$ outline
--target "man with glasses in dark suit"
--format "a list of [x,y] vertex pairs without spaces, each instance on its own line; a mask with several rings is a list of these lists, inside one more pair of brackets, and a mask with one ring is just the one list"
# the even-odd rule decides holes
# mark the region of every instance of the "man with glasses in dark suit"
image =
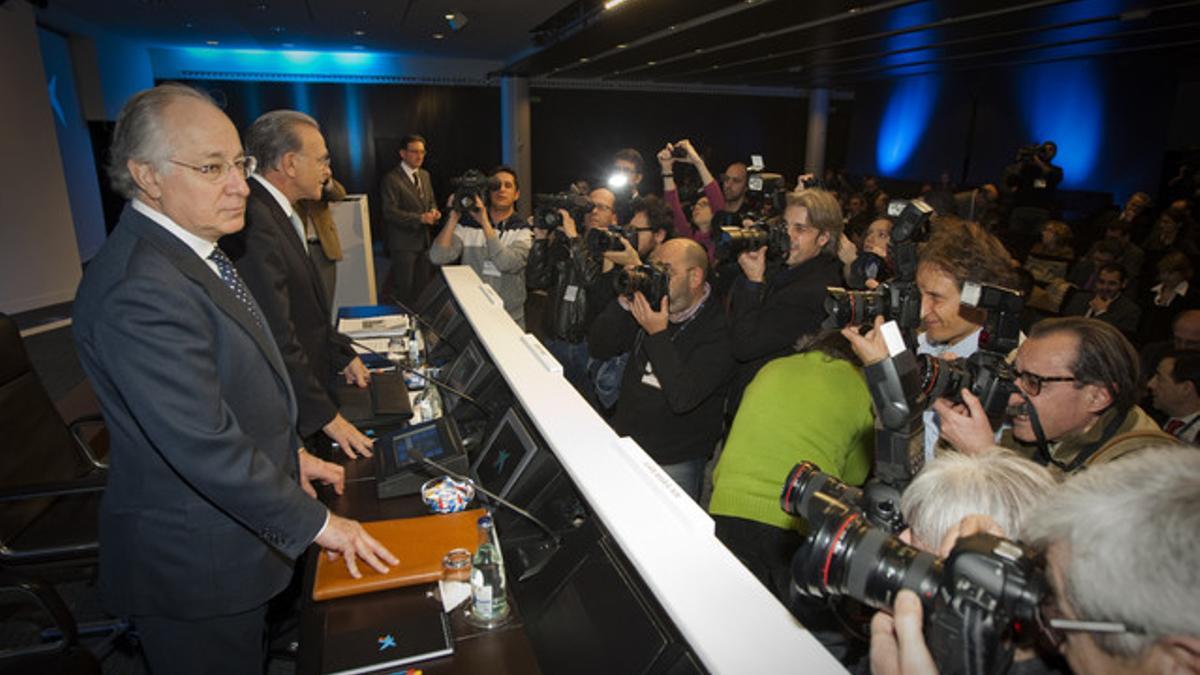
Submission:
[[395,299],[410,305],[414,302],[430,276],[430,264],[428,254],[431,238],[430,230],[439,223],[441,216],[434,193],[429,172],[422,168],[426,153],[425,139],[416,133],[403,138],[399,154],[401,162],[383,178],[381,185],[382,212],[387,245],[391,259],[392,294]]
[[266,604],[290,583],[296,558],[314,542],[343,556],[354,577],[361,559],[382,573],[398,561],[356,522],[334,515],[316,499],[311,481],[331,482],[340,494],[345,479],[342,468],[306,454],[295,430],[296,404],[283,361],[259,306],[216,240],[242,229],[254,158],[244,155],[235,126],[204,93],[171,83],[136,94],[123,108],[113,133],[109,170],[114,189],[130,200],[110,238],[89,264],[74,303],[74,335],[80,359],[98,396],[111,440],[111,466],[100,511],[99,586],[107,611],[133,621],[152,673],[263,672]]

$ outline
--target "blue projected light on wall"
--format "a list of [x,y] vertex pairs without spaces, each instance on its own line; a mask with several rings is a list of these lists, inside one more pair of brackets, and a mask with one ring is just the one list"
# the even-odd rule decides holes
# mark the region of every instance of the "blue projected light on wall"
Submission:
[[[917,71],[925,73],[897,79],[894,83],[882,116],[876,146],[876,163],[878,171],[885,175],[896,175],[906,164],[921,140],[930,120],[940,85],[940,76],[928,72],[928,66],[922,63],[937,57],[937,50],[924,47],[938,39],[934,29],[922,29],[891,36],[884,41],[889,53],[883,59],[884,63],[895,67],[890,72],[898,75]],[[904,30],[928,24],[937,19],[936,8],[934,2],[923,2],[900,7],[889,14],[887,24],[890,30]]]
[[365,141],[362,96],[362,89],[360,85],[346,84],[345,91],[346,138],[347,145],[346,149],[350,160],[350,170],[356,182],[361,176],[363,165],[363,145]]
[[292,86],[292,105],[294,109],[310,115],[314,114],[312,107],[310,93],[310,84],[306,82],[294,82]]
[[876,163],[880,173],[894,176],[906,163],[922,138],[930,118],[939,87],[938,77],[934,75],[922,75],[900,79],[896,81],[882,117],[876,147]]
[[1082,186],[1086,184],[1099,157],[1102,141],[1104,99],[1103,84],[1092,62],[1079,60],[1041,64],[1025,68],[1020,79],[1024,112],[1031,143],[1053,140],[1059,148],[1054,163],[1062,167],[1064,174],[1063,186]]
[[200,47],[191,47],[178,50],[189,68],[200,70],[243,72],[269,74],[271,79],[286,77],[317,80],[331,76],[351,76],[375,74],[395,60],[395,56],[364,52],[245,49],[227,49]]

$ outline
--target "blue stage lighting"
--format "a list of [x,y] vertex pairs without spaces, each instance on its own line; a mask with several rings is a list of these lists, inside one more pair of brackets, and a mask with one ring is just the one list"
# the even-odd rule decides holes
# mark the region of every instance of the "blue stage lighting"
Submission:
[[1094,64],[1088,61],[1074,60],[1040,64],[1026,68],[1019,79],[1023,98],[1023,110],[1030,136],[1027,142],[1036,143],[1052,139],[1059,148],[1054,163],[1062,167],[1064,172],[1063,186],[1085,186],[1096,164],[1102,143],[1103,115],[1105,104],[1103,84]]
[[876,148],[876,161],[879,173],[894,176],[904,167],[920,140],[929,122],[939,88],[939,78],[934,75],[922,75],[896,80],[882,118]]

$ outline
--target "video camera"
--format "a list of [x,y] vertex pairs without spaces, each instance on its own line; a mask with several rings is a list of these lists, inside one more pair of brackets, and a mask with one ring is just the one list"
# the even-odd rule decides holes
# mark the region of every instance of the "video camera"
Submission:
[[452,207],[461,214],[465,214],[475,210],[476,196],[486,205],[489,192],[499,189],[500,184],[498,179],[489,177],[478,170],[470,169],[461,176],[452,179],[451,184],[455,191],[452,198]]
[[631,299],[640,291],[652,307],[657,310],[660,305],[662,298],[667,296],[669,291],[669,275],[665,266],[658,263],[646,263],[639,266],[623,269],[614,279],[614,287],[617,293]]
[[982,533],[961,539],[945,560],[906,544],[868,523],[863,510],[863,493],[822,473],[816,465],[806,462],[794,466],[781,491],[781,509],[807,523],[808,534],[792,559],[792,589],[802,595],[818,598],[848,597],[876,609],[890,609],[899,590],[912,590],[921,598],[925,611],[925,633],[935,663],[944,675],[975,675],[1003,673],[1009,668],[1014,642],[1031,638],[1021,630],[1037,623],[1039,607],[1049,591],[1041,560],[1032,550],[1016,542]]
[[1041,157],[1045,162],[1051,150],[1057,146],[1051,141],[1046,141],[1039,144],[1033,144],[1019,147],[1016,156],[1016,161],[1022,163],[1032,161],[1034,157]]
[[539,230],[551,231],[562,226],[563,222],[560,209],[568,212],[575,221],[577,226],[582,227],[584,217],[594,209],[594,205],[587,196],[571,192],[563,192],[554,194],[541,194],[535,195],[534,200],[537,205],[534,211],[532,227]]
[[[769,260],[781,260],[787,257],[791,245],[786,223],[780,219],[765,221],[761,220],[745,225],[737,221],[738,215],[733,213],[715,214],[712,228],[715,235],[715,256],[720,263],[736,259],[741,253],[767,247],[766,255]],[[727,225],[719,224],[728,222],[733,219],[734,224]]]

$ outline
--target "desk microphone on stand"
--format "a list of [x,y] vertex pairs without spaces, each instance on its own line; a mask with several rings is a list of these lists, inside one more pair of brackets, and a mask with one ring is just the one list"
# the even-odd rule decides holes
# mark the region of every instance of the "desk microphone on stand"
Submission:
[[487,497],[497,505],[503,506],[532,523],[545,532],[550,541],[540,543],[531,551],[518,547],[518,556],[521,560],[523,569],[517,580],[524,581],[541,572],[562,544],[561,537],[533,514],[483,487],[469,477],[458,473],[428,458],[417,448],[410,448],[406,454],[411,460],[427,465],[457,480],[471,484],[475,490]]
[[434,336],[438,339],[438,344],[447,344],[456,354],[459,350],[427,320],[418,313],[410,308],[398,299],[394,299],[393,304],[399,307],[418,322]]
[[360,341],[350,338],[351,342],[369,353],[392,364],[401,371],[412,374],[437,387],[454,395],[471,404],[484,413],[485,418],[489,418],[492,412],[476,399],[462,391],[446,383],[425,374],[416,369],[393,360],[386,355],[375,350]]

